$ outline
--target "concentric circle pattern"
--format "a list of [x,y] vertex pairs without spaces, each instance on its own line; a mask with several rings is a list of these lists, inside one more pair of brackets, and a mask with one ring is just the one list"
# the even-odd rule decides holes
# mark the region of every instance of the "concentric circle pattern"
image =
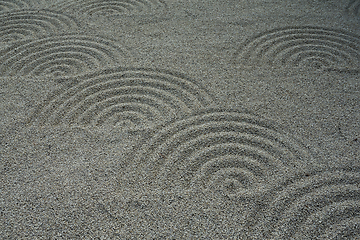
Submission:
[[207,191],[219,191],[231,197],[253,197],[260,196],[272,182],[280,179],[282,175],[290,172],[289,167],[293,168],[307,160],[311,156],[299,143],[276,130],[275,123],[250,113],[234,111],[229,111],[222,109],[210,109],[173,123],[159,130],[153,138],[139,150],[134,162],[136,173],[143,172],[138,181],[147,181],[151,187],[159,187],[166,190],[198,188]]
[[129,58],[127,51],[115,42],[101,37],[96,37],[84,35],[62,35],[32,40],[26,40],[17,42],[4,50],[0,51],[0,73],[2,76],[27,75],[48,75],[57,76],[72,75],[104,67],[120,64]]
[[113,15],[144,14],[164,9],[165,5],[162,1],[158,0],[112,0],[108,1],[104,0],[81,0],[79,1],[65,1],[55,5],[54,7],[62,11],[73,11],[75,10],[80,13],[92,15],[94,14],[101,15]]
[[58,80],[68,84],[66,87],[52,94],[38,109],[30,122],[42,125],[53,125],[64,124],[69,125],[76,124],[88,126],[102,126],[124,127],[135,130],[148,129],[173,118],[185,116],[191,114],[198,109],[205,107],[211,104],[212,100],[210,96],[206,91],[191,80],[180,74],[172,73],[165,71],[148,69],[123,68],[108,69],[81,76],[72,77]]
[[321,27],[303,26],[305,27],[288,27],[276,29],[264,32],[249,39],[245,42],[241,48],[235,55],[235,62],[246,65],[257,66],[270,66],[274,68],[294,68],[311,69],[315,70],[320,69],[358,69],[360,64],[360,37],[341,30],[337,30]]
[[255,232],[261,229],[263,235],[258,239],[358,239],[360,236],[360,174],[358,170],[349,171],[339,170],[320,173],[304,177],[284,186],[282,190],[276,191],[274,199],[267,209],[265,216],[261,216],[261,222]]
[[58,34],[62,32],[70,32],[78,30],[78,24],[73,18],[60,13],[55,12],[47,10],[13,10],[13,11],[0,14],[0,42],[10,42],[20,40],[24,40],[30,38],[35,38],[43,36],[49,36],[53,34]]

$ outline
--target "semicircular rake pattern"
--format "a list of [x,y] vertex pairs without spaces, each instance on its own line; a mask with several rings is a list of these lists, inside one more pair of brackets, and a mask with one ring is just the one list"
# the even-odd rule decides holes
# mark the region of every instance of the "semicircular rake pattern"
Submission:
[[29,1],[23,0],[0,0],[0,12],[5,11],[7,11],[17,9],[22,9],[29,8],[31,7],[31,3],[30,5]]
[[2,76],[27,75],[49,75],[56,76],[73,75],[100,68],[115,65],[121,63],[129,58],[129,55],[125,49],[115,42],[102,37],[98,37],[83,35],[77,35],[65,35],[42,38],[37,40],[30,40],[18,41],[0,52],[0,73]]
[[62,11],[73,11],[75,10],[80,13],[92,15],[93,14],[103,15],[114,14],[124,15],[129,14],[140,14],[147,13],[162,9],[166,6],[162,1],[158,0],[104,0],[82,0],[78,1],[66,1],[52,6]]
[[238,51],[235,55],[235,62],[246,65],[257,66],[270,66],[274,68],[300,68],[317,70],[318,69],[358,69],[360,64],[360,40],[359,36],[340,30],[336,30],[322,27],[302,26],[304,27],[287,27],[275,29],[261,33],[247,40]]
[[[329,171],[306,176],[291,182],[274,191],[274,197],[269,206],[266,205],[265,214],[260,214],[260,224],[255,228],[256,234],[259,239],[356,239],[360,238],[360,176],[359,169],[348,171],[341,170]],[[262,235],[259,235],[260,231]]]
[[13,10],[13,11],[0,14],[0,42],[10,42],[19,40],[23,40],[29,38],[37,38],[43,36],[48,36],[53,34],[57,34],[63,32],[67,32],[76,31],[78,28],[78,24],[73,18],[60,13],[55,12],[47,10]]
[[225,194],[230,197],[239,198],[257,197],[263,194],[273,181],[278,181],[282,175],[291,171],[289,167],[296,168],[296,165],[301,163],[310,157],[309,153],[296,141],[277,131],[274,122],[249,113],[219,109],[210,109],[173,123],[159,130],[150,141],[142,146],[133,160],[135,171],[128,176],[131,184],[138,182],[145,187],[167,190],[171,191],[176,190],[182,191],[187,189],[196,188],[205,191],[217,191]]
[[131,130],[142,130],[151,128],[165,121],[168,121],[173,118],[182,117],[190,114],[197,110],[212,104],[212,99],[205,89],[183,75],[160,70],[127,68],[117,68],[113,69],[107,69],[89,74],[59,80],[68,84],[64,88],[51,94],[47,100],[36,110],[34,116],[30,119],[29,123],[34,123],[42,125],[55,125],[64,124],[69,125],[96,126],[100,127],[105,126],[124,128]]

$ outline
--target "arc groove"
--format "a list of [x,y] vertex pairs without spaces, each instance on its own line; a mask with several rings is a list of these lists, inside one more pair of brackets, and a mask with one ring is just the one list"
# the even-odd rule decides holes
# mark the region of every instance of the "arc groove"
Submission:
[[10,42],[32,38],[36,38],[40,37],[53,35],[56,34],[74,32],[78,30],[79,26],[78,22],[73,18],[69,16],[65,15],[61,13],[49,10],[13,10],[13,11],[0,14],[0,41],[5,42]]
[[100,126],[104,124],[108,126],[108,119],[112,119],[113,123],[117,121],[115,116],[131,115],[134,120],[136,111],[139,115],[139,119],[143,119],[144,124],[135,123],[131,129],[135,130],[142,129],[148,129],[169,120],[189,115],[198,110],[213,104],[212,97],[207,91],[190,79],[182,75],[161,70],[138,68],[111,68],[75,77],[59,78],[58,81],[64,83],[64,88],[53,93],[40,105],[28,122],[30,124],[34,123],[42,125],[75,124],[90,126]]
[[[261,33],[247,40],[237,52],[234,57],[235,62],[246,66],[251,65],[267,66],[277,68],[305,68],[314,70],[321,69],[336,69],[349,68],[358,69],[360,61],[360,40],[359,36],[343,31],[328,28],[307,26],[301,27],[287,27],[275,29]],[[308,63],[309,56],[313,60]],[[325,67],[322,63],[326,63]]]
[[[40,75],[47,74],[52,68],[61,69],[62,63],[65,63],[65,69],[69,69],[68,66],[72,63],[76,63],[72,73],[58,73],[55,75],[73,75],[99,68],[110,66],[121,63],[131,57],[125,49],[115,42],[101,37],[95,37],[83,35],[72,35],[70,34],[43,38],[36,40],[26,40],[17,42],[9,47],[0,52],[0,71],[3,76],[26,75]],[[78,70],[81,63],[81,71]]]
[[149,188],[159,188],[167,191],[176,189],[180,191],[196,187],[205,191],[220,191],[231,197],[238,198],[246,198],[262,195],[271,183],[290,171],[290,167],[300,165],[310,157],[309,153],[293,140],[277,131],[274,122],[262,118],[250,113],[233,110],[229,111],[222,109],[210,108],[182,120],[176,121],[156,130],[156,134],[148,142],[138,149],[133,166],[134,172],[127,176],[131,184],[138,182]]
[[360,17],[360,1],[358,0],[350,0],[346,8],[346,12],[351,15],[356,17]]
[[29,1],[23,0],[1,0],[0,3],[0,12],[7,11],[16,10],[21,9],[30,8],[31,4]]
[[54,5],[53,7],[62,11],[74,11],[74,10],[83,14],[94,15],[131,15],[145,14],[156,13],[161,13],[166,8],[166,4],[160,0],[114,0],[110,1],[100,0],[82,0],[77,2],[69,1],[65,1],[62,3]]
[[263,221],[257,225],[256,229],[262,229],[262,237],[269,239],[278,239],[309,238],[326,239],[355,238],[360,236],[359,222],[360,196],[360,188],[359,184],[360,176],[357,171],[349,171],[340,169],[338,170],[330,171],[308,175],[291,181],[277,189],[273,199],[267,208],[266,213],[260,217]]

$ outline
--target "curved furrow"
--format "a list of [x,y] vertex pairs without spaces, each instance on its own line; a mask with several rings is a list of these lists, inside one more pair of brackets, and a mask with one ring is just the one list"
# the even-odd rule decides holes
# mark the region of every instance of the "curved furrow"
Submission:
[[53,7],[62,11],[76,11],[83,14],[94,15],[131,15],[152,13],[157,11],[161,11],[166,7],[165,3],[159,0],[113,0],[109,1],[101,0],[82,0],[80,1],[66,1],[59,4],[54,5]]
[[[110,66],[121,63],[129,58],[129,54],[115,42],[109,40],[101,37],[95,37],[83,35],[62,35],[52,37],[42,38],[38,40],[29,40],[17,42],[9,47],[0,52],[0,61],[1,59],[0,71],[3,76],[24,75],[43,75],[47,74],[56,75],[73,75],[99,68]],[[74,70],[70,73],[66,71],[60,73],[61,69]],[[69,68],[72,62],[76,64],[73,68]],[[54,73],[51,72],[52,69],[56,69]]]
[[13,10],[13,11],[0,14],[0,42],[11,42],[30,38],[34,38],[67,32],[67,33],[78,30],[78,25],[77,21],[73,18],[60,13],[48,10]]
[[133,160],[135,169],[132,182],[139,182],[151,188],[160,188],[165,190],[199,188],[203,190],[214,190],[224,192],[231,197],[252,197],[262,195],[266,188],[271,185],[273,181],[278,181],[286,173],[290,173],[290,167],[294,168],[301,167],[311,155],[299,143],[276,130],[275,123],[249,113],[219,109],[210,109],[179,121],[174,122],[163,128],[159,128],[155,135],[137,151],[137,156]]
[[350,0],[346,8],[346,12],[351,15],[356,17],[360,17],[360,1],[358,0]]
[[260,215],[261,222],[255,229],[262,230],[263,238],[270,239],[295,239],[299,238],[308,239],[341,239],[356,238],[360,236],[360,230],[358,226],[360,217],[360,175],[358,171],[351,171],[338,170],[309,175],[291,182],[281,187],[281,190],[276,190],[275,197],[266,208],[265,215]]
[[31,7],[31,2],[30,2],[26,0],[1,0],[0,3],[0,12],[7,11],[22,9],[29,8]]
[[251,38],[245,42],[235,55],[235,62],[246,65],[259,66],[270,66],[276,68],[302,68],[315,70],[318,69],[325,69],[358,68],[360,61],[360,37],[344,31],[320,27],[303,26],[305,27],[288,27],[271,30],[260,34]]
[[[111,68],[89,74],[57,79],[65,84],[63,88],[53,93],[38,107],[33,116],[29,120],[29,124],[34,123],[42,125],[55,125],[64,124],[68,125],[77,124],[88,126],[100,126],[109,124],[111,122],[133,122],[136,118],[136,123],[133,123],[131,129],[142,129],[151,128],[166,121],[172,119],[190,115],[196,111],[212,104],[212,98],[207,91],[190,79],[182,75],[160,70],[133,68]],[[137,118],[135,112],[139,114]]]

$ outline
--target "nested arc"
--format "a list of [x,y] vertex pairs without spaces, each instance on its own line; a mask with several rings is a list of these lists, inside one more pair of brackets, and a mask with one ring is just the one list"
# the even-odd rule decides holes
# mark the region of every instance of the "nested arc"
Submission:
[[190,79],[183,76],[166,71],[149,69],[123,68],[111,68],[89,74],[58,80],[67,83],[64,88],[51,94],[48,98],[37,110],[32,118],[29,122],[36,122],[41,125],[54,125],[65,124],[70,125],[77,124],[87,126],[111,126],[118,122],[132,122],[133,128],[140,129],[153,127],[170,119],[188,115],[199,109],[212,104],[212,96],[207,91]]
[[133,14],[140,14],[148,12],[151,12],[155,10],[162,9],[166,6],[164,2],[159,0],[110,0],[112,1],[96,0],[87,1],[81,0],[83,1],[72,2],[74,1],[66,1],[63,3],[54,5],[55,8],[64,11],[75,9],[80,13],[92,15],[93,14],[118,14],[122,15]]
[[355,16],[360,17],[360,1],[358,0],[349,0],[349,2],[347,6],[346,7],[346,11],[347,13],[352,15]]
[[339,239],[339,237],[356,237],[360,236],[360,230],[358,226],[360,222],[360,189],[359,184],[360,176],[355,167],[352,171],[342,169],[317,173],[308,174],[302,177],[289,181],[283,186],[279,185],[275,187],[274,198],[267,207],[265,216],[261,215],[261,223],[258,224],[257,229],[262,230],[262,237],[269,239],[284,239],[305,237],[314,237],[322,239]]
[[[235,55],[236,62],[245,64],[266,65],[274,67],[297,67],[318,68],[357,68],[360,62],[360,51],[359,53],[360,42],[359,37],[353,34],[344,31],[321,27],[307,26],[301,27],[287,27],[275,29],[261,33],[247,40],[238,51]],[[317,63],[317,65],[306,64],[309,62]]]
[[68,34],[63,35],[41,38],[37,40],[26,40],[17,42],[9,47],[0,52],[0,58],[2,61],[0,68],[3,76],[26,75],[45,75],[55,73],[52,75],[74,75],[99,68],[116,65],[128,60],[130,56],[123,46],[117,43],[102,37],[87,36],[87,35]]
[[0,13],[4,11],[10,11],[14,10],[30,8],[31,6],[31,4],[29,4],[29,1],[19,0],[1,0],[0,3]]
[[35,38],[57,34],[67,32],[75,32],[79,29],[79,25],[75,19],[71,17],[58,12],[53,11],[49,10],[14,10],[0,14],[0,41],[5,42],[9,42],[27,39],[30,38]]
[[[139,149],[137,156],[134,161],[136,166],[141,168],[143,172],[142,177],[151,183],[149,187],[159,187],[167,190],[176,189],[181,190],[193,188],[208,189],[213,187],[219,177],[224,179],[222,183],[229,181],[237,184],[240,188],[227,192],[231,195],[248,197],[263,193],[263,186],[269,183],[282,173],[286,172],[288,168],[309,157],[309,153],[294,141],[289,140],[286,136],[278,132],[273,122],[250,113],[213,108],[181,120],[173,123],[159,130],[149,142]],[[230,177],[236,175],[236,179]],[[228,178],[226,174],[232,175]]]

